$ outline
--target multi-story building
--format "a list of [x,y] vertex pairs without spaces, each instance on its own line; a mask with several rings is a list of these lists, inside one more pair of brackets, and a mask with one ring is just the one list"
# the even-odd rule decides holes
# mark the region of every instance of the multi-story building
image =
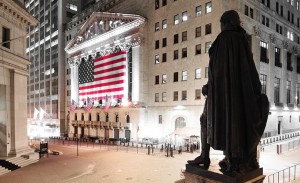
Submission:
[[26,57],[26,37],[28,36],[26,30],[30,26],[35,25],[39,22],[25,10],[24,3],[16,0],[1,0],[0,3],[0,76],[0,157],[18,156],[33,152],[29,147],[27,137],[27,126],[26,113],[27,109],[26,100],[27,87],[26,83],[28,75],[28,71],[27,68],[30,63]]
[[[134,140],[142,137],[146,137],[170,139],[174,142],[179,140],[176,134],[199,135],[199,118],[202,111],[205,99],[201,92],[201,88],[207,82],[209,57],[207,53],[213,41],[220,32],[220,18],[224,11],[232,9],[238,11],[242,21],[242,26],[248,33],[255,63],[260,74],[263,91],[268,95],[271,105],[271,109],[267,126],[264,136],[271,136],[298,130],[300,126],[299,106],[300,60],[298,55],[300,50],[299,39],[300,35],[299,26],[300,13],[298,0],[292,1],[272,1],[244,0],[220,2],[219,0],[201,1],[167,0],[140,1],[134,0],[120,0],[116,1],[98,2],[92,7],[77,15],[67,24],[66,31],[67,44],[66,49],[66,110],[68,110],[71,103],[78,103],[80,107],[70,113],[69,136],[96,136],[106,138],[124,138]],[[121,95],[110,87],[99,85],[86,88],[87,83],[96,83],[93,79],[88,81],[83,80],[88,67],[92,68],[93,77],[98,78],[96,67],[89,65],[104,62],[106,58],[110,58],[121,50],[126,51],[125,78],[121,86]],[[85,111],[81,108],[87,105],[92,98],[95,108]],[[108,95],[116,96],[114,103],[110,103]],[[107,112],[105,103],[114,105]],[[130,106],[122,105],[129,100]]]
[[[80,10],[80,5],[79,1],[75,0],[60,1],[58,0],[47,1],[43,0],[27,0],[25,3],[26,9],[41,22],[36,26],[28,28],[31,35],[27,40],[27,48],[26,52],[31,63],[29,67],[28,92],[27,100],[28,102],[28,108],[27,115],[30,123],[44,123],[43,127],[49,127],[46,132],[44,128],[29,130],[35,132],[34,136],[48,136],[53,132],[65,134],[65,121],[64,116],[65,111],[64,104],[64,96],[63,94],[65,89],[64,80],[65,73],[64,64],[65,57],[64,47],[65,43],[64,34],[64,24],[75,14]],[[41,125],[36,125],[33,127],[38,127]]]

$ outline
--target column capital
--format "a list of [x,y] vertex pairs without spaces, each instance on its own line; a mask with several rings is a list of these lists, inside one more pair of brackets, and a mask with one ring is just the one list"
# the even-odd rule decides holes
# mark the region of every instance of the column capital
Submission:
[[68,65],[69,63],[70,67],[78,67],[81,61],[81,59],[79,58],[74,59],[76,58],[74,58],[72,58],[68,60]]
[[271,34],[269,35],[270,39],[270,42],[274,44],[276,43],[277,37],[276,38],[275,34]]
[[288,49],[288,41],[287,40],[283,40],[282,43],[284,49]]
[[261,31],[260,27],[256,26],[253,26],[254,31],[254,35],[258,37],[262,36],[261,35]]
[[298,54],[298,48],[299,50],[298,46],[294,45],[292,48],[293,53],[296,55]]

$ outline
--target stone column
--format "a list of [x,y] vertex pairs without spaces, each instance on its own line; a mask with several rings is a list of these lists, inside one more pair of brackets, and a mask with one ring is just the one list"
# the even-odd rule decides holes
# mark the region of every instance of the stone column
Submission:
[[287,103],[286,96],[286,89],[287,73],[287,55],[288,43],[287,41],[283,41],[282,43],[283,47],[282,58],[282,65],[280,85],[280,102],[284,104],[285,107]]
[[261,30],[257,27],[254,26],[254,34],[252,36],[252,49],[253,57],[258,73],[260,73],[260,42]]
[[141,88],[140,84],[143,83],[139,80],[141,80],[141,75],[142,75],[140,66],[142,62],[141,59],[140,50],[140,46],[135,46],[137,47],[132,47],[132,102],[139,102],[140,100],[140,96]]
[[71,101],[73,100],[77,103],[79,103],[79,83],[78,78],[79,80],[78,76],[79,78],[78,68],[80,63],[80,59],[78,58],[76,59],[72,59],[74,60],[69,61],[69,63],[71,70]]
[[293,46],[292,62],[293,72],[292,71],[291,82],[291,86],[292,84],[291,88],[292,92],[291,95],[292,99],[291,97],[291,103],[296,105],[295,106],[295,108],[297,104],[296,97],[296,93],[297,89],[296,91],[297,83],[297,62],[298,50],[297,46]]
[[276,39],[274,35],[272,33],[270,36],[269,53],[269,68],[267,82],[267,94],[269,101],[271,105],[271,107],[274,103],[274,88],[275,68],[275,45]]

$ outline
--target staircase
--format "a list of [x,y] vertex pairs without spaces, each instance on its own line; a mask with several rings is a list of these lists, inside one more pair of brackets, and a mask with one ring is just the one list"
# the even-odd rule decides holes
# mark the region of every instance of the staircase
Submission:
[[0,160],[0,176],[4,174],[15,170],[19,168],[21,168],[34,163],[38,162],[38,159],[30,159],[23,157],[15,157],[4,160]]

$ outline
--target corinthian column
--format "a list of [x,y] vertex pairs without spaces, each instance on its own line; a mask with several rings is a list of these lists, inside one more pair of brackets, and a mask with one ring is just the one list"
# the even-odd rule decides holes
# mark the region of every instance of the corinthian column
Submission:
[[77,103],[79,103],[79,92],[78,75],[79,77],[78,72],[78,68],[80,63],[80,59],[79,58],[77,59],[73,59],[68,62],[70,66],[71,70],[71,101],[73,100]]

